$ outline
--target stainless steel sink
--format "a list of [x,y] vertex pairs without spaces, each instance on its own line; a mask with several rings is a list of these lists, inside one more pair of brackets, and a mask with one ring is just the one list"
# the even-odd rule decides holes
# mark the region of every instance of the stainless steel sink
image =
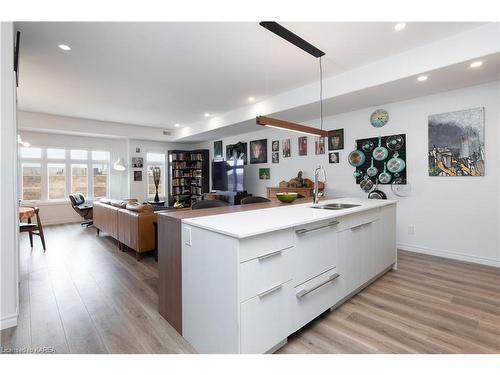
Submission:
[[338,210],[346,209],[361,206],[357,204],[333,203],[331,204],[322,205],[316,206],[311,206],[311,208],[318,209]]

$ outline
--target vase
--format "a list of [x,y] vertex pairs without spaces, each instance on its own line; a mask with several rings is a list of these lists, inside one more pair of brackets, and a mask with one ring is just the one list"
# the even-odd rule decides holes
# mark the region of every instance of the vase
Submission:
[[158,202],[160,201],[158,193],[158,189],[156,186],[156,193],[154,198],[154,202]]

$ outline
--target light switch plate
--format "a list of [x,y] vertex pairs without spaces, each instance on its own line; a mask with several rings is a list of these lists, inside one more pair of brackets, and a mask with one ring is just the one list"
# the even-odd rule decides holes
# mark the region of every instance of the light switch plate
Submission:
[[186,245],[191,246],[192,246],[191,229],[190,227],[184,227],[184,241]]

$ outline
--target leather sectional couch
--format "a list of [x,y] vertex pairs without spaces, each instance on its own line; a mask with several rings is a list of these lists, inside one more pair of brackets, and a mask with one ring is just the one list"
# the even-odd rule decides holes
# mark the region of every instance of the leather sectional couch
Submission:
[[93,215],[94,225],[97,229],[97,236],[102,230],[120,242],[120,250],[125,251],[126,247],[133,249],[136,253],[137,260],[140,260],[142,253],[155,249],[155,231],[154,224],[157,218],[152,205],[146,204],[139,204],[135,199],[123,200],[102,199],[94,204],[94,210]]

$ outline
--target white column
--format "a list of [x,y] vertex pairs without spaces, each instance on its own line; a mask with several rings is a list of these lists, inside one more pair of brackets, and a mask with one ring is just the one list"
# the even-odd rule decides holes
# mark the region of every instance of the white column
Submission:
[[14,31],[12,22],[1,22],[0,27],[0,113],[1,117],[0,140],[0,262],[0,330],[17,325],[18,309],[18,276],[19,272],[18,235],[18,224],[17,201],[18,197],[17,186],[17,159],[16,93],[13,66]]

